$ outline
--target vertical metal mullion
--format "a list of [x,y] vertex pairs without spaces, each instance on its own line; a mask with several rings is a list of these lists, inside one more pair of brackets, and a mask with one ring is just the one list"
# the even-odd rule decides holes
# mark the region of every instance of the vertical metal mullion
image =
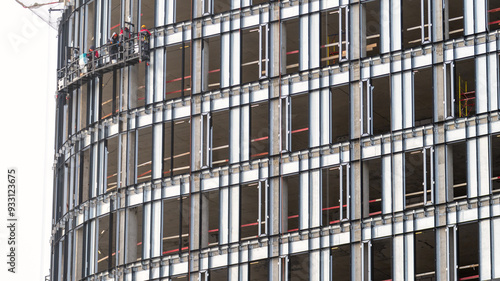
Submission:
[[371,280],[372,272],[372,242],[370,241],[368,241],[368,273],[368,280]]
[[346,218],[349,219],[350,217],[350,188],[349,190],[350,184],[350,164],[347,164],[346,177],[346,213],[347,211]]
[[373,134],[373,88],[371,85],[370,80],[368,80],[367,83],[367,96],[368,94],[367,103],[368,103],[367,107],[368,123],[368,132],[369,134]]
[[430,182],[431,180],[430,186],[431,194],[430,199],[432,204],[434,201],[434,164],[433,162],[434,158],[433,156],[434,150],[431,146],[430,151],[430,167],[431,173]]
[[451,244],[450,237],[451,233],[450,232],[450,228],[451,227],[447,226],[445,231],[446,233],[446,256],[447,276],[447,280],[450,281],[451,273],[451,269],[450,252],[450,242]]
[[454,106],[455,102],[454,91],[454,64],[452,61],[450,64],[450,87],[451,111],[451,116],[454,117],[455,117],[455,113],[454,111],[455,107]]
[[426,159],[427,161],[427,153],[426,148],[423,148],[422,152],[423,154],[423,164],[422,162],[423,168],[423,178],[424,176],[423,185],[424,204],[425,206],[427,203],[427,172],[428,174],[427,168],[427,164]]
[[286,129],[287,127],[286,138],[287,150],[290,151],[292,150],[292,146],[291,131],[292,126],[291,122],[292,117],[291,98],[292,97],[288,96],[286,98],[287,111],[286,114]]
[[457,257],[457,227],[455,224],[453,227],[453,245],[454,249],[453,268],[453,280],[456,281],[457,281],[458,270]]
[[212,166],[212,162],[213,146],[213,132],[212,119],[211,114],[208,114],[207,117],[208,117],[207,124],[207,166]]
[[430,42],[432,41],[432,37],[431,28],[432,27],[431,20],[432,8],[431,4],[431,0],[427,0],[427,10],[428,24],[427,28],[428,36],[428,42]]
[[343,165],[340,165],[339,170],[340,174],[339,176],[340,184],[339,183],[340,190],[339,192],[340,196],[339,201],[340,207],[339,205],[340,213],[340,220],[344,219],[343,218]]
[[363,85],[364,81],[361,81],[360,84],[360,112],[361,114],[360,119],[361,135],[363,135],[367,132],[365,132],[364,123],[364,89]]
[[342,45],[342,37],[343,39],[342,32],[342,11],[343,7],[340,7],[339,10],[339,31],[338,29],[339,37],[339,44],[338,42],[339,48],[339,61],[341,61],[343,59],[342,54],[343,50]]
[[258,184],[257,188],[258,190],[258,216],[257,220],[258,224],[258,236],[260,237],[262,233],[261,232],[261,218],[262,214],[261,209],[262,200],[261,191],[261,181],[259,181]]
[[104,143],[105,149],[105,151],[103,157],[103,177],[102,183],[103,185],[103,192],[104,194],[107,190],[107,169],[109,158],[108,153],[109,155],[108,144],[108,140],[106,139]]
[[421,4],[420,7],[421,15],[420,13],[421,24],[420,28],[421,34],[421,42],[424,43],[425,41],[425,23],[424,10],[425,1],[427,0],[420,0]]
[[443,90],[445,91],[444,98],[444,102],[443,100],[444,106],[444,115],[446,119],[449,115],[448,110],[448,101],[449,90],[447,80],[447,64],[446,62],[443,66],[444,85],[445,89]]
[[258,54],[259,52],[258,68],[259,74],[258,76],[259,78],[262,77],[262,25],[260,25],[258,30],[259,36],[258,45],[259,43],[259,47]]
[[137,184],[138,175],[137,174],[138,155],[138,145],[139,131],[137,130],[135,130],[135,134],[134,151],[134,184]]
[[200,148],[201,166],[202,167],[206,166],[205,165],[204,152],[203,146],[204,148],[204,135],[205,125],[203,121],[204,121],[204,114],[201,114],[200,119],[200,128],[201,126],[200,135],[200,141],[201,143]]
[[345,60],[349,59],[348,58],[348,54],[349,36],[349,29],[348,31],[349,25],[349,16],[348,18],[349,12],[349,8],[347,5],[345,8],[345,29],[346,33],[345,38],[346,44],[345,49],[346,53]]
[[267,23],[265,26],[265,46],[264,44],[265,52],[265,77],[268,77],[269,75],[268,70],[269,72],[269,26]]
[[268,195],[269,189],[269,185],[267,180],[265,180],[265,200],[264,205],[265,215],[264,222],[265,220],[265,225],[264,230],[266,235],[269,232],[268,227],[268,220],[269,216],[268,211],[268,203],[269,199]]

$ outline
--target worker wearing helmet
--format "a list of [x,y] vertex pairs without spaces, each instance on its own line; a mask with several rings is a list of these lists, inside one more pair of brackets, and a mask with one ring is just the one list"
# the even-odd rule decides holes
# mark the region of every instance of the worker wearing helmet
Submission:
[[96,50],[94,45],[91,45],[87,54],[87,58],[90,66],[90,69],[92,69],[97,66],[99,55],[97,50]]
[[132,43],[130,39],[131,38],[130,31],[128,27],[124,27],[124,28],[120,30],[119,39],[119,47],[120,53],[119,55],[121,60],[123,58],[123,54],[128,55],[130,51],[131,47],[131,43]]
[[141,61],[145,61],[148,62],[149,60],[149,50],[150,50],[149,46],[151,33],[149,31],[146,27],[146,25],[142,25],[139,34],[140,39],[141,43]]
[[112,35],[111,37],[108,41],[110,53],[110,59],[113,61],[111,62],[116,61],[117,58],[118,48],[119,43],[118,36],[114,31]]

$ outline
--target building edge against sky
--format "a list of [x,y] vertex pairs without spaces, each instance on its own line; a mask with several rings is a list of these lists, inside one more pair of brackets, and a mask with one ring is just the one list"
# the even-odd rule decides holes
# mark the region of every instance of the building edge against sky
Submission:
[[[283,280],[489,280],[500,278],[500,103],[499,95],[500,1],[353,0],[281,1],[233,0],[172,0],[70,0],[59,24],[58,87],[55,142],[51,280]],[[145,42],[143,24],[152,34]],[[107,40],[116,33],[116,41]]]

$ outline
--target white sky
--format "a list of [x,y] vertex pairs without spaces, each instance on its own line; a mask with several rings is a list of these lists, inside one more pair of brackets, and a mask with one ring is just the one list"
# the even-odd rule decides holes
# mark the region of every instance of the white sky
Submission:
[[[57,32],[27,9],[23,8],[13,0],[2,0],[0,4],[0,53],[1,57],[0,62],[0,280],[19,281],[33,281],[44,280],[44,276],[49,275],[50,261],[50,246],[52,190],[52,176],[55,109]],[[17,180],[18,184],[17,193],[17,274],[12,274],[7,271],[7,199],[7,171],[8,167],[16,167],[18,171]],[[52,12],[51,17],[59,18],[62,12]]]

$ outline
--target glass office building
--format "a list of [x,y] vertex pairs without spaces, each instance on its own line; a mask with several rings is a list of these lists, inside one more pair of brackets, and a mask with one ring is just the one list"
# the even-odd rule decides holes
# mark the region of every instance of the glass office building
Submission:
[[[181,281],[234,280],[250,281],[423,280],[488,280],[500,278],[500,0],[299,0],[277,1],[243,0],[69,0],[59,25],[58,80],[51,269],[51,280]],[[148,42],[144,35],[143,24],[151,34]],[[107,41],[116,32],[119,41]]]

